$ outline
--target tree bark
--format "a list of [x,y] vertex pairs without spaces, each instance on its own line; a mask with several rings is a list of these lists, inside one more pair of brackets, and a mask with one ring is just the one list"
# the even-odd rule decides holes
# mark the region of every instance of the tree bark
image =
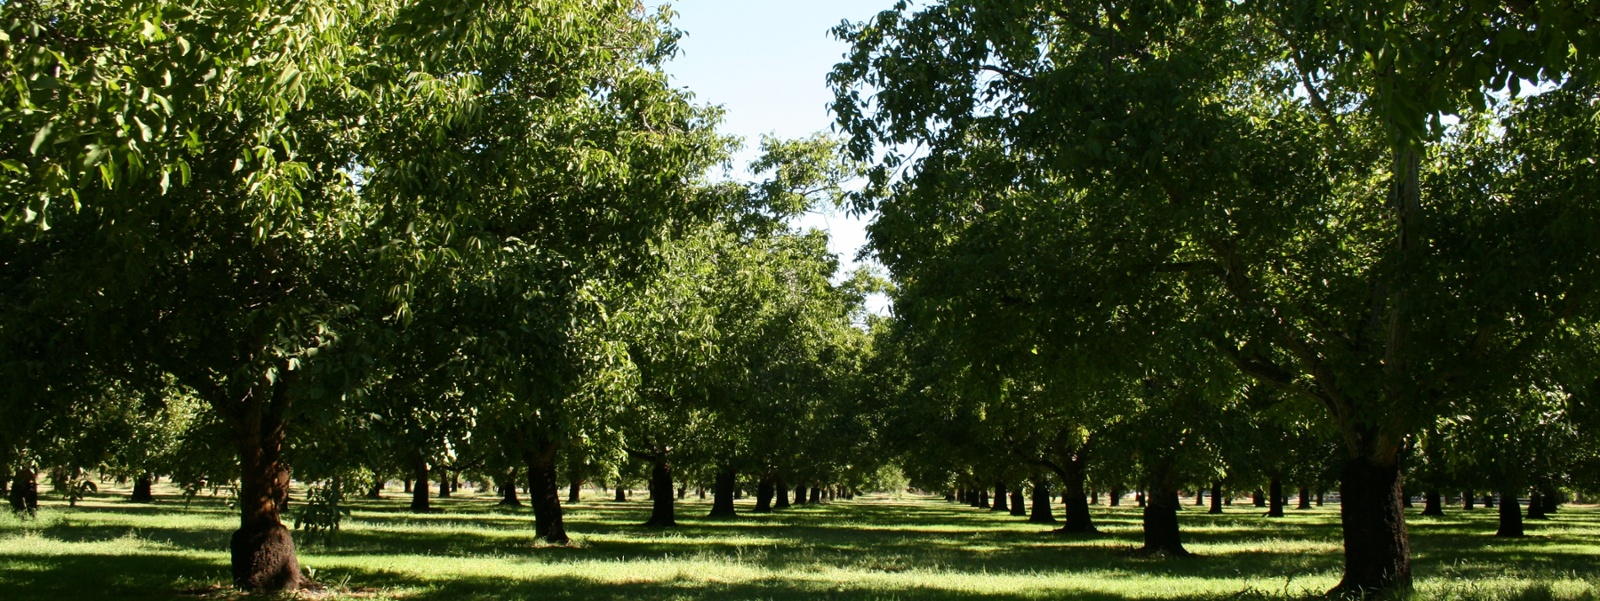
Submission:
[[1119,488],[1113,488],[1110,493],[1109,498],[1109,506],[1116,507],[1120,505],[1120,501],[1125,492]]
[[997,482],[995,486],[995,491],[991,508],[992,511],[1009,511],[1009,507],[1007,502],[1008,494],[1005,485],[1001,482]]
[[667,456],[663,453],[651,458],[652,466],[650,484],[650,494],[652,502],[652,512],[650,517],[644,525],[651,527],[676,527],[675,510],[674,486],[672,474],[672,466]]
[[152,489],[153,485],[153,475],[148,472],[144,472],[135,480],[133,489],[130,498],[130,502],[143,503],[150,503],[154,501]]
[[414,463],[415,479],[416,484],[412,488],[412,498],[409,509],[412,513],[426,513],[431,511],[429,499],[429,483],[431,483],[428,464],[423,460],[419,459]]
[[1495,500],[1493,496],[1488,494],[1484,494],[1482,498],[1482,505],[1486,508],[1496,508]]
[[1062,497],[1065,513],[1065,523],[1058,531],[1062,533],[1074,534],[1099,532],[1093,523],[1086,497],[1086,461],[1079,459],[1067,460],[1058,474],[1062,479],[1064,486]]
[[786,509],[790,507],[789,492],[789,487],[786,481],[782,479],[777,479],[775,483],[775,497],[774,509]]
[[765,475],[759,481],[757,487],[757,501],[754,512],[759,513],[769,513],[773,511],[772,504],[775,493],[775,485],[774,478],[769,475]]
[[809,503],[814,504],[821,503],[821,488],[813,486],[810,488]]
[[1270,479],[1268,495],[1269,504],[1268,517],[1284,517],[1284,511],[1285,497],[1281,480],[1275,476]]
[[1398,462],[1377,463],[1364,458],[1350,458],[1344,467],[1340,486],[1345,566],[1343,580],[1330,594],[1368,596],[1376,593],[1410,589],[1412,580],[1408,538],[1401,502],[1401,471]]
[[1213,482],[1211,486],[1211,499],[1210,506],[1208,514],[1223,514],[1222,486],[1220,482]]
[[1437,489],[1429,488],[1424,493],[1424,509],[1420,514],[1426,516],[1443,516],[1441,495]]
[[280,379],[268,394],[258,388],[243,402],[242,411],[231,420],[234,427],[241,468],[238,502],[241,527],[232,534],[230,544],[232,577],[236,588],[253,591],[293,591],[312,585],[301,573],[290,531],[280,522],[281,511],[287,505],[290,474],[282,459],[285,431],[280,412],[286,408],[286,382]]
[[1140,491],[1135,493],[1135,501],[1137,506],[1142,508],[1147,506],[1147,499],[1145,491]]
[[448,470],[442,469],[438,471],[439,482],[438,480],[439,490],[437,497],[441,499],[450,498],[452,491],[450,476]]
[[1205,506],[1205,489],[1197,487],[1195,491],[1195,499],[1194,506],[1198,507]]
[[1545,513],[1554,513],[1558,511],[1559,507],[1563,500],[1561,493],[1556,488],[1546,488],[1541,491],[1542,507]]
[[1298,496],[1297,509],[1302,510],[1308,510],[1312,508],[1309,487],[1301,486],[1298,490]]
[[570,482],[568,489],[568,504],[575,504],[581,501],[581,496],[582,482],[575,479]]
[[1547,516],[1545,510],[1545,505],[1543,496],[1540,490],[1536,488],[1530,494],[1526,516],[1526,520],[1546,520]]
[[1259,489],[1257,489],[1252,492],[1252,502],[1255,507],[1261,508],[1267,506],[1267,500],[1264,492]]
[[731,517],[736,516],[733,494],[736,483],[736,472],[732,465],[721,467],[715,477],[713,492],[713,506],[708,517]]
[[553,544],[564,545],[571,541],[564,528],[563,513],[560,503],[559,487],[556,462],[558,445],[550,442],[543,442],[526,454],[525,460],[528,464],[529,490],[530,501],[535,515],[535,537]]
[[1185,556],[1189,553],[1183,548],[1177,516],[1181,503],[1174,482],[1173,466],[1160,462],[1151,470],[1149,491],[1144,500],[1143,523],[1144,545],[1140,552],[1181,556]]
[[523,505],[518,498],[516,488],[517,474],[517,470],[514,468],[505,472],[496,474],[494,477],[496,485],[502,497],[497,505],[509,507],[522,507]]
[[1027,516],[1028,512],[1021,487],[1020,486],[1010,492],[1010,515],[1015,516]]
[[370,487],[366,497],[369,499],[381,499],[385,482],[381,479],[380,479]]
[[1051,497],[1048,487],[1043,478],[1035,478],[1031,500],[1032,504],[1029,522],[1036,523],[1055,523],[1051,501]]
[[1499,521],[1496,537],[1520,537],[1524,535],[1523,520],[1520,505],[1514,488],[1501,491],[1498,515]]
[[614,490],[614,495],[613,502],[623,503],[628,501],[625,489],[620,481],[616,483]]
[[1463,505],[1463,510],[1470,511],[1475,509],[1475,499],[1472,492],[1467,491],[1462,493]]
[[13,512],[32,514],[37,513],[38,503],[38,495],[37,474],[33,469],[25,467],[19,467],[15,472],[7,494]]

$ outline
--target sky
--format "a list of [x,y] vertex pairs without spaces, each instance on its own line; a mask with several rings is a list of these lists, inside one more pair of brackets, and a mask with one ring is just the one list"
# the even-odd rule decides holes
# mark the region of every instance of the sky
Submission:
[[[680,41],[680,56],[666,66],[673,85],[693,91],[698,102],[722,106],[725,111],[722,131],[745,138],[745,149],[736,157],[736,167],[752,159],[763,133],[792,139],[830,130],[834,119],[826,107],[833,99],[825,78],[835,63],[840,62],[848,45],[831,37],[830,30],[845,20],[858,23],[891,6],[894,0],[681,0],[671,5],[676,14],[675,26],[687,35]],[[812,213],[799,220],[800,227],[826,229],[830,234],[830,250],[840,257],[843,272],[855,269],[858,250],[866,243],[865,228],[868,218],[854,218],[839,210]],[[869,308],[882,315],[888,311],[886,298],[870,299]]]

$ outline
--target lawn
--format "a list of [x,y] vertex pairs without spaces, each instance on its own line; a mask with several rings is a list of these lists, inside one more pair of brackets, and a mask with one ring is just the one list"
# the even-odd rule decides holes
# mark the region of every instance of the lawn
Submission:
[[[332,546],[301,540],[300,560],[328,590],[315,598],[439,600],[476,599],[1001,599],[1264,598],[1312,596],[1336,584],[1341,561],[1336,505],[1268,520],[1259,509],[1237,504],[1219,517],[1190,506],[1179,516],[1191,558],[1146,557],[1132,552],[1140,539],[1137,507],[1093,508],[1101,536],[1063,536],[1017,518],[923,497],[871,497],[724,520],[702,520],[709,502],[692,499],[680,504],[680,528],[656,531],[638,526],[649,513],[645,498],[617,504],[596,491],[585,491],[585,501],[567,507],[566,523],[576,542],[570,548],[533,545],[531,511],[496,509],[493,498],[464,491],[455,498],[434,500],[443,513],[411,515],[397,491],[386,500],[357,502]],[[53,496],[34,520],[0,516],[0,597],[9,601],[97,598],[140,599],[213,599],[237,597],[227,586],[227,541],[237,519],[222,500],[202,496],[189,505],[169,494],[152,505],[131,504],[109,490],[70,508]],[[1443,519],[1408,515],[1419,599],[1593,599],[1600,588],[1600,509],[1568,505],[1546,522],[1530,522],[1526,539],[1496,539],[1493,510],[1451,511]]]

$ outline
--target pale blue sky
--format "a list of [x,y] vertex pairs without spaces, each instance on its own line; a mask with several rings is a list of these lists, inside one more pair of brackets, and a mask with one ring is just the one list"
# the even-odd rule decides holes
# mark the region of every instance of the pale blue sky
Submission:
[[[666,67],[675,86],[691,89],[699,101],[725,107],[724,131],[745,138],[746,147],[736,162],[741,166],[751,158],[762,133],[795,138],[830,129],[833,119],[826,106],[833,100],[825,78],[847,49],[847,45],[833,38],[828,31],[845,20],[859,22],[893,5],[893,0],[681,0],[671,5],[678,14],[675,25],[686,33],[679,57]],[[858,249],[865,244],[865,220],[853,218],[840,211],[807,215],[800,224],[830,231],[830,245],[847,270],[853,268]],[[884,314],[886,301],[877,298],[872,310]]]

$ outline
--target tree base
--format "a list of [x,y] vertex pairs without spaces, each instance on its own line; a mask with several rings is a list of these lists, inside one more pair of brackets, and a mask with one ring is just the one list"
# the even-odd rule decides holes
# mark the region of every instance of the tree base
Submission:
[[301,574],[290,532],[284,525],[275,523],[264,527],[242,528],[234,532],[231,539],[231,570],[235,587],[242,590],[257,592],[271,592],[305,590],[316,590],[321,588]]

